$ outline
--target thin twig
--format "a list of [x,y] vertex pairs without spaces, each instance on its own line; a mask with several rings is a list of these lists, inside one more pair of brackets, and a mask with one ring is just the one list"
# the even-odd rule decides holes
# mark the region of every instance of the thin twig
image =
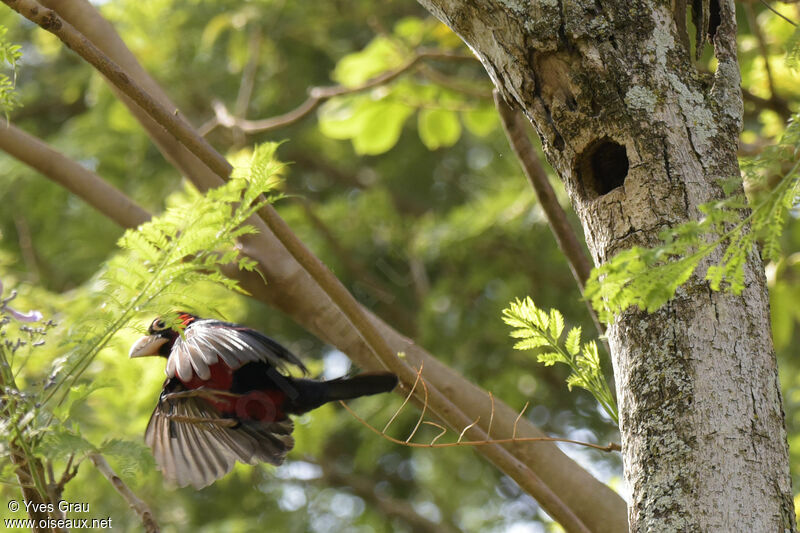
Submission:
[[[569,263],[570,269],[582,295],[591,271],[592,265],[566,215],[557,199],[546,172],[528,137],[528,124],[521,114],[508,106],[498,91],[495,91],[495,103],[510,145],[520,162],[524,172],[534,190],[559,247]],[[590,302],[586,301],[586,305],[590,315],[600,335],[604,334],[605,330]]]
[[341,85],[333,86],[311,87],[308,92],[309,96],[298,106],[292,110],[280,115],[263,119],[251,120],[237,117],[231,114],[222,102],[217,102],[214,106],[215,116],[200,128],[200,133],[205,136],[217,127],[235,128],[249,134],[260,133],[290,125],[306,117],[323,103],[334,97],[360,93],[370,89],[385,85],[407,72],[417,67],[422,60],[474,60],[474,56],[437,50],[426,50],[422,49],[415,52],[413,56],[403,64],[395,69],[383,73],[361,84],[350,87]]
[[[427,409],[428,399],[428,389],[425,380],[421,378],[421,383],[423,387],[424,394],[423,401],[423,406],[419,417],[417,423],[411,433],[407,439],[407,442],[413,438],[421,424],[424,419],[425,413]],[[418,373],[421,374],[422,367]]]
[[[372,432],[392,443],[414,448],[446,448],[464,446],[481,446],[503,444],[514,444],[536,442],[560,442],[582,446],[606,452],[616,452],[621,451],[621,446],[617,443],[610,443],[604,446],[570,439],[554,437],[515,437],[504,439],[497,439],[474,441],[466,441],[460,440],[456,442],[444,443],[435,443],[443,434],[439,434],[431,443],[410,442],[406,440],[402,440],[389,436],[373,426],[352,410],[344,401],[338,402],[360,423],[366,427]],[[424,423],[442,428],[440,425],[427,421]]]
[[490,399],[491,405],[491,410],[490,419],[487,431],[487,437],[491,440],[491,433],[494,417],[495,412],[494,397],[490,390],[488,393]]
[[138,498],[113,470],[104,457],[100,454],[95,452],[88,455],[88,457],[97,469],[109,482],[114,488],[137,514],[142,522],[147,533],[158,533],[160,529],[148,505],[142,500]]
[[172,414],[165,414],[165,418],[179,422],[202,426],[233,428],[237,426],[241,423],[233,418],[209,418],[188,416]]
[[798,24],[784,15],[782,14],[774,8],[765,0],[760,0],[760,2],[776,15],[783,19],[787,22],[796,27],[798,26]]
[[393,415],[384,427],[383,432],[387,431],[390,426],[398,415],[399,413],[405,406],[413,395],[414,392],[421,378],[421,374],[423,369],[424,364],[421,364],[419,369],[415,380],[413,385],[409,391],[400,407]]
[[64,488],[68,482],[72,479],[77,475],[80,462],[73,467],[73,463],[75,456],[73,452],[69,457],[67,463],[61,476],[57,484],[58,486],[59,493],[63,493]]
[[[459,444],[461,443],[465,433],[472,427],[476,425],[480,419],[480,417],[474,421],[463,429],[459,435],[457,442]],[[487,443],[492,441],[487,439]]]
[[423,423],[427,425],[430,425],[436,427],[441,430],[439,434],[438,434],[432,439],[431,444],[435,444],[439,439],[447,433],[447,428],[441,425],[431,421],[424,421]]
[[522,417],[529,405],[529,402],[526,402],[524,406],[516,418],[513,426],[512,439],[516,439],[517,427],[517,425],[519,421]]

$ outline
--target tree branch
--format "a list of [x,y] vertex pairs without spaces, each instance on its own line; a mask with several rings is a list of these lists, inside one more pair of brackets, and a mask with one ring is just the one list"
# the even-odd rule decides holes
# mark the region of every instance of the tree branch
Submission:
[[383,73],[357,86],[349,87],[340,85],[323,87],[313,87],[309,89],[309,95],[306,100],[294,109],[284,114],[273,117],[257,120],[250,120],[236,117],[231,114],[223,103],[218,101],[214,102],[215,117],[202,126],[199,130],[201,135],[205,136],[219,126],[238,129],[249,134],[259,133],[287,126],[304,118],[326,101],[334,97],[354,94],[387,84],[403,74],[417,67],[421,61],[430,59],[443,60],[475,60],[472,56],[443,51],[429,50],[417,50],[414,56],[398,68]]
[[151,218],[149,213],[117,189],[92,172],[47,145],[39,139],[28,134],[10,123],[0,127],[0,149],[30,166],[67,189],[123,228],[135,227]]
[[149,507],[145,502],[138,498],[114,471],[103,456],[99,453],[92,453],[87,456],[97,469],[109,482],[136,513],[140,518],[147,533],[158,533],[160,529]]
[[39,469],[39,475],[42,475],[40,463],[31,465],[27,460],[24,451],[13,441],[9,444],[9,449],[11,461],[14,466],[14,471],[25,502],[32,504],[27,508],[27,512],[30,519],[34,520],[36,524],[32,531],[39,532],[52,531],[48,528],[42,528],[38,526],[40,521],[46,522],[49,514],[43,510],[47,508],[47,503],[43,497],[34,486],[34,475],[38,475],[33,469]]
[[[341,283],[327,268],[303,243],[296,238],[287,224],[269,204],[259,210],[259,214],[276,236],[347,318],[350,323],[366,343],[372,353],[382,366],[396,374],[404,384],[412,383],[416,376],[415,371],[393,351],[374,323],[367,319],[365,312]],[[486,447],[486,455],[504,471],[517,473],[514,479],[546,509],[567,531],[584,532],[590,531],[568,506],[532,471],[503,447],[496,445]],[[444,421],[454,429],[466,428],[473,422],[437,388],[433,385],[429,390],[429,406],[439,419]],[[474,440],[489,440],[483,428],[473,424],[467,435]]]
[[25,508],[29,518],[35,522],[32,529],[35,533],[51,532],[53,528],[41,527],[40,523],[47,523],[48,516],[47,505],[55,503],[47,501],[47,495],[44,470],[41,461],[30,452],[30,444],[26,442],[26,435],[22,433],[17,425],[18,411],[19,407],[13,396],[7,395],[6,391],[19,391],[3,351],[0,352],[0,388],[3,392],[3,398],[0,404],[0,416],[5,420],[12,420],[10,431],[16,430],[16,437],[8,433],[7,440],[8,453],[20,489],[25,503]]
[[[590,261],[567,218],[566,214],[557,199],[546,172],[537,155],[527,135],[528,123],[518,112],[510,108],[496,89],[494,95],[496,106],[509,142],[521,165],[539,201],[559,248],[566,258],[579,289],[582,294],[592,267]],[[586,305],[596,327],[602,336],[605,330],[590,302],[586,301]]]
[[[242,241],[244,250],[260,263],[261,270],[271,283],[267,288],[258,275],[244,272],[232,272],[254,296],[281,309],[310,331],[348,354],[362,367],[374,369],[379,367],[370,348],[347,323],[340,310],[335,307],[308,274],[268,231]],[[621,498],[566,456],[555,446],[542,445],[533,451],[530,447],[511,445],[505,447],[513,452],[513,457],[522,458],[524,464],[517,461],[500,462],[485,449],[479,450],[528,490],[523,481],[529,471],[528,465],[548,480],[546,485],[557,487],[562,498],[598,531],[617,529],[612,524],[626,523],[625,505]],[[424,361],[428,382],[444,388],[455,403],[465,409],[471,421],[481,415],[481,420],[489,420],[489,407],[482,399],[486,397],[484,392],[372,315],[367,315],[378,330],[397,351],[405,351],[410,362],[417,366]],[[135,77],[147,84],[154,83],[141,68],[110,26],[88,3],[71,0],[47,0],[63,14],[70,8],[71,21],[93,33],[95,41],[107,43],[117,59],[129,66]],[[221,183],[221,177],[214,175],[194,157],[175,157],[188,153],[176,143],[167,143],[159,140],[159,148],[187,174],[202,191]],[[497,402],[494,428],[511,430],[517,412],[501,402]],[[137,106],[131,109],[154,136],[160,132],[157,123],[144,116]],[[526,420],[520,420],[518,435],[536,436],[542,433]],[[462,428],[471,422],[461,423],[462,418],[450,416],[450,411],[444,410],[437,414],[453,426]],[[158,88],[158,99],[170,106],[169,101]],[[186,172],[192,163],[201,174]],[[263,225],[257,220],[256,227]]]

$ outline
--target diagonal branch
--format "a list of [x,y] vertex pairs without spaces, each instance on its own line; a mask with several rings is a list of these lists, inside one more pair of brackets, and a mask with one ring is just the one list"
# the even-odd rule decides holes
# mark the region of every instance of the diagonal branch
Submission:
[[0,126],[0,149],[30,166],[64,187],[77,196],[83,199],[94,208],[119,225],[124,228],[137,226],[150,218],[150,214],[120,191],[95,174],[49,146],[37,138],[26,133],[9,122],[4,126]]
[[[377,368],[373,350],[347,322],[340,309],[331,306],[329,298],[301,265],[287,253],[283,245],[269,232],[263,232],[242,243],[244,250],[259,262],[264,275],[272,282],[268,288],[257,274],[237,272],[233,273],[254,296],[283,310],[311,332],[347,353],[362,367]],[[494,447],[481,449],[482,453],[537,498],[529,481],[531,469],[546,479],[545,488],[557,487],[561,498],[597,531],[621,531],[626,521],[625,503],[616,494],[575,463],[554,446],[544,445],[534,451],[524,446],[510,445],[505,447],[510,455],[500,456]],[[437,360],[374,316],[368,313],[367,318],[397,351],[405,351],[410,363],[418,366],[424,360],[428,382],[445,390],[452,402],[443,403],[437,415],[453,427],[464,427],[479,416],[486,414],[480,420],[489,420],[489,406],[480,401],[486,393]],[[95,41],[108,40],[117,59],[125,63],[142,83],[153,84],[107,22],[98,15],[88,3],[69,0],[47,0],[62,12],[73,7],[71,21],[93,33]],[[186,171],[188,163],[197,159],[175,158],[175,144],[164,143],[162,138],[158,147],[172,160],[203,190],[221,183],[221,178],[210,173],[200,177]],[[498,401],[493,427],[510,429],[517,413]],[[536,436],[542,433],[527,420],[520,420],[520,435]],[[155,137],[153,121],[143,115],[138,107],[132,106],[132,111]],[[172,108],[167,98],[159,91],[159,100]],[[550,502],[539,500],[551,511]],[[200,171],[207,171],[208,167],[201,164]],[[454,404],[467,411],[461,412]]]
[[147,533],[158,533],[160,529],[148,505],[142,500],[137,497],[124,482],[114,471],[101,453],[92,453],[87,456],[97,469],[109,482],[114,488],[137,514],[142,522]]
[[[495,89],[494,94],[496,106],[509,142],[534,190],[558,245],[568,262],[572,273],[582,294],[592,267],[590,261],[567,218],[566,214],[557,199],[546,172],[533,148],[527,135],[528,124],[521,114],[509,107]],[[588,300],[587,307],[594,323],[601,335],[605,330]]]

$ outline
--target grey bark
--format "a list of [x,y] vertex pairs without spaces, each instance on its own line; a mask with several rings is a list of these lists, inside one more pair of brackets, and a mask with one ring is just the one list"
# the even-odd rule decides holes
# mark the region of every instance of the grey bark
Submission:
[[[693,65],[685,22],[685,1],[517,0],[418,0],[461,36],[477,55],[507,102],[524,110],[541,137],[547,158],[562,178],[581,222],[596,264],[633,245],[654,245],[661,230],[698,217],[699,204],[724,196],[717,181],[739,174],[736,151],[742,108],[736,55],[734,1],[693,2],[700,47],[708,34],[719,64],[714,74],[702,74]],[[793,531],[795,526],[787,446],[777,368],[770,333],[768,298],[761,259],[753,252],[745,266],[745,291],[739,296],[711,291],[699,271],[679,290],[675,299],[654,314],[627,310],[608,329],[619,401],[625,477],[633,493],[628,515],[631,531]]]

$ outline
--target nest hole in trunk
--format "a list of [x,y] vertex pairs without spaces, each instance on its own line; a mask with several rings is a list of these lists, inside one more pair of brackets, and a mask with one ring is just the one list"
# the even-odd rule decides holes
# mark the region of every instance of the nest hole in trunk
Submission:
[[629,164],[626,147],[605,136],[590,143],[579,157],[577,168],[582,185],[586,195],[590,199],[602,196],[623,185],[628,173]]

